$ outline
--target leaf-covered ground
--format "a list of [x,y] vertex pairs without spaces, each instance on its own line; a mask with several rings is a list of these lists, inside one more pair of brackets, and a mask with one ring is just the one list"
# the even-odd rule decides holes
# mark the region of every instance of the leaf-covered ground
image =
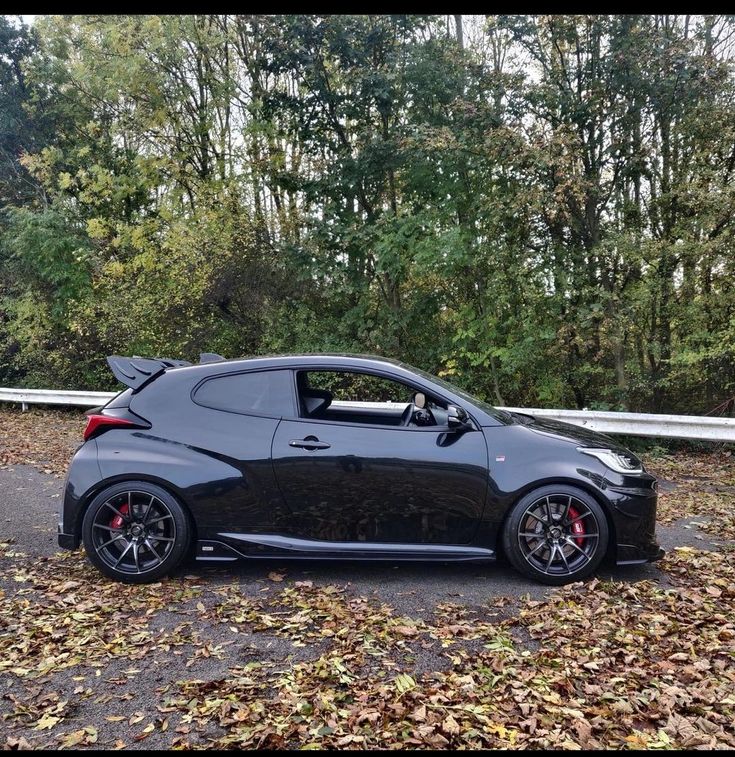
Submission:
[[3,404],[0,408],[0,470],[5,466],[16,464],[30,464],[47,473],[63,476],[74,451],[82,442],[82,436],[86,423],[85,415],[78,409],[68,410],[48,409],[31,406],[26,412],[22,412],[19,406]]
[[[501,601],[480,609],[444,604],[428,618],[398,617],[390,607],[350,593],[348,587],[273,580],[257,595],[244,595],[236,583],[216,586],[201,576],[182,576],[143,588],[105,582],[75,553],[31,564],[4,544],[0,658],[3,727],[7,746],[64,747],[92,744],[121,747],[148,741],[158,746],[279,747],[317,746],[416,747],[735,747],[735,562],[732,553],[706,553],[682,547],[666,557],[662,565],[666,581],[615,582],[594,580],[554,591],[548,601],[526,601],[510,618],[503,615]],[[432,649],[435,662],[430,669],[416,667],[419,651]],[[161,614],[174,614],[175,622],[164,628],[157,622]],[[267,650],[276,641],[277,655]]]
[[703,530],[717,538],[735,540],[735,457],[729,452],[707,454],[682,453],[676,455],[651,459],[648,466],[654,474],[665,480],[676,482],[676,488],[661,487],[657,515],[658,522],[668,524],[685,517],[692,519]]
[[[735,460],[721,452],[708,455],[679,455],[646,460],[662,481],[660,522],[695,521],[720,541],[716,551],[683,547],[673,550],[640,581],[623,572],[550,591],[546,597],[499,596],[468,603],[457,590],[457,600],[407,605],[399,598],[359,591],[335,567],[326,580],[309,580],[276,562],[246,582],[239,570],[186,567],[174,577],[150,586],[134,587],[108,582],[89,566],[81,553],[58,553],[7,540],[0,542],[0,742],[8,748],[285,747],[390,748],[535,747],[596,748],[735,748],[735,556],[732,527]],[[0,454],[6,467],[32,461],[43,470],[53,470],[61,455],[44,446],[43,418],[59,428],[53,412],[13,415],[12,447],[4,426]],[[76,446],[81,427],[77,420],[68,426],[68,440]]]

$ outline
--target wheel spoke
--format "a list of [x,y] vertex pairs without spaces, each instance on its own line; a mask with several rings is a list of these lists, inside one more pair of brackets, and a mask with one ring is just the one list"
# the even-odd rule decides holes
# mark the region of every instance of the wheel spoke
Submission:
[[570,507],[571,509],[572,498],[570,494],[568,497],[568,501],[561,519],[562,523],[566,522],[569,512]]
[[591,559],[589,555],[572,541],[568,541],[568,542],[572,547],[586,558],[586,561],[589,561]]
[[599,538],[599,534],[593,533],[595,534],[578,534],[580,535],[575,534],[570,537],[575,540],[578,539],[582,539]]
[[567,558],[564,552],[563,548],[559,547],[559,549],[558,550],[561,556],[565,566],[567,573],[571,572],[570,571],[569,562],[568,564]]
[[113,567],[117,568],[120,563],[125,556],[131,548],[133,544],[132,540],[120,555],[115,563]]
[[545,572],[548,573],[552,563],[557,550],[556,544],[552,544],[550,550],[549,557],[545,568]]
[[167,542],[173,542],[176,540],[173,538],[151,535],[150,538],[156,541]]
[[99,553],[100,550],[118,540],[125,537],[121,536],[123,535],[118,535],[106,542],[96,547],[96,551]]
[[133,548],[132,546],[133,555],[137,572],[140,573],[139,550],[139,546],[137,541],[133,541]]
[[554,521],[549,497],[547,496],[545,499],[548,521],[549,525],[553,524]]
[[155,499],[155,498],[152,494],[149,502],[142,521],[144,525],[147,525],[147,520],[149,516],[151,508]]
[[109,508],[126,523],[130,521],[130,516],[124,514],[114,506],[108,501],[103,505]]
[[161,556],[155,548],[149,539],[146,536],[144,543],[148,548],[156,557],[159,563],[161,562],[163,558]]
[[152,520],[145,524],[149,526],[158,522],[168,519],[173,519],[173,517],[170,513],[165,515],[161,516]]
[[528,512],[527,515],[534,518],[534,519],[538,521],[544,525],[549,526],[550,524],[549,522],[541,518],[534,513],[532,512]]
[[527,557],[531,557],[532,556],[547,543],[543,539],[537,546],[528,553]]
[[114,533],[115,532],[121,533],[123,529],[111,527],[111,526],[98,523],[94,523],[92,528],[97,528],[109,531]]
[[565,528],[579,521],[592,515],[592,511],[588,511],[584,513],[577,516],[573,519],[562,524]]
[[539,538],[543,539],[545,537],[544,536],[543,532],[522,532],[518,535],[527,538]]

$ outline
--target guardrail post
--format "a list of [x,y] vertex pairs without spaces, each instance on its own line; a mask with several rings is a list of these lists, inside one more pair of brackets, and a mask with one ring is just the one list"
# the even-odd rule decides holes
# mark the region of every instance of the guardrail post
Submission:
[[21,403],[22,407],[22,412],[24,412],[27,410],[27,406],[28,407],[26,402],[23,402]]

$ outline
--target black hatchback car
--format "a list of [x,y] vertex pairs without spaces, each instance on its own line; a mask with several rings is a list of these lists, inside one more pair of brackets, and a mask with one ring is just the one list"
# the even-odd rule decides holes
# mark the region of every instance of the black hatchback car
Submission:
[[75,550],[82,541],[90,560],[106,575],[125,582],[156,581],[193,553],[198,560],[228,561],[246,558],[360,559],[458,561],[494,560],[501,552],[523,574],[550,585],[579,580],[594,571],[605,557],[622,564],[652,561],[664,554],[655,541],[656,481],[633,454],[608,437],[575,426],[497,409],[433,375],[385,358],[348,355],[299,355],[227,360],[208,353],[197,366],[180,361],[113,356],[107,359],[116,377],[128,387],[102,408],[90,412],[82,446],[76,451],[67,476],[58,540],[62,547]]

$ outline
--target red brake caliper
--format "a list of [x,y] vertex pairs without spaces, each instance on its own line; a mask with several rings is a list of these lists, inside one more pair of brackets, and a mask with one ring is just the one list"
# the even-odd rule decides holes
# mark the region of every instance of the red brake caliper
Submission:
[[[113,528],[118,529],[122,527],[124,521],[121,515],[115,515],[110,522],[110,527]],[[129,507],[127,503],[125,503],[119,508],[119,512],[123,515],[128,515]]]
[[[573,533],[579,536],[583,535],[586,533],[582,520],[573,522],[571,528]],[[570,505],[568,512],[569,518],[573,520],[579,516],[578,511]],[[584,544],[584,539],[578,538],[574,540],[578,547],[582,547]]]

